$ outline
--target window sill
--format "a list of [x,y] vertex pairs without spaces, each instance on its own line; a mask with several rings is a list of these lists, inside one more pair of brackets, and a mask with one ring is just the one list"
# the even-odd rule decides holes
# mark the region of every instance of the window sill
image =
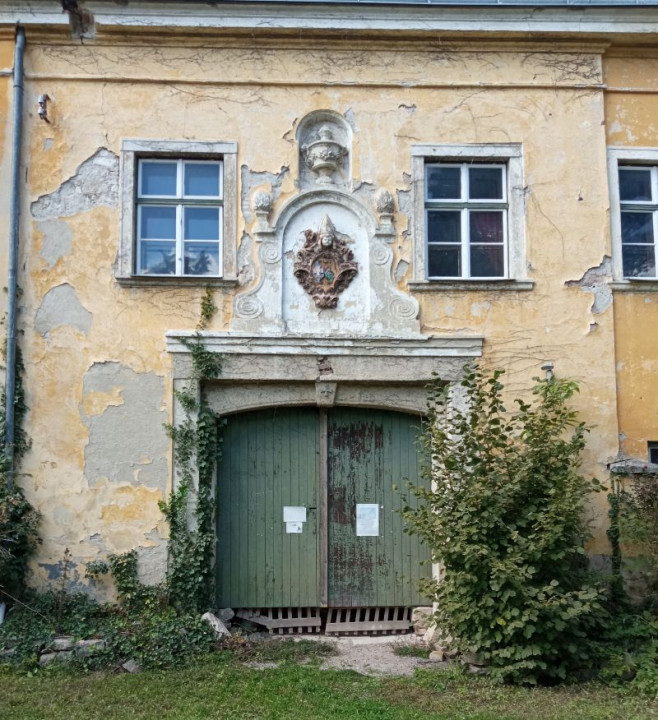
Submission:
[[621,281],[614,281],[608,284],[613,291],[632,292],[654,292],[658,291],[658,278],[647,278],[645,279],[635,278]]
[[137,276],[115,277],[117,284],[123,287],[179,287],[183,286],[196,287],[237,287],[238,283],[237,279],[209,277],[161,276]]
[[495,292],[506,291],[531,291],[534,287],[534,281],[522,280],[524,281],[507,279],[495,280],[488,280],[474,279],[472,280],[460,279],[454,280],[435,280],[420,282],[413,282],[408,284],[408,289],[413,292],[434,292],[457,291],[491,291]]

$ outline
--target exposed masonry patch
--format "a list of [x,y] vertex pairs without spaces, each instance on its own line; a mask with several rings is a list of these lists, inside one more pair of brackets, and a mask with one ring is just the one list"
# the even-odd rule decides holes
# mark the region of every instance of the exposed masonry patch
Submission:
[[566,287],[579,287],[586,292],[590,292],[594,295],[594,299],[591,309],[592,314],[602,314],[612,303],[612,292],[608,284],[611,279],[611,258],[606,255],[598,266],[592,267],[587,270],[579,280],[572,280],[564,282]]
[[[89,432],[89,437],[85,452],[85,475],[91,487],[95,487],[101,478],[119,484],[140,485],[164,489],[168,472],[167,465],[168,441],[163,426],[166,420],[166,413],[162,408],[164,392],[164,379],[152,372],[138,373],[117,362],[94,363],[83,377],[83,402],[80,406],[80,415]],[[84,398],[91,393],[111,393],[119,387],[123,403],[119,405],[109,405],[101,414],[89,416],[84,413]]]
[[397,264],[395,269],[394,274],[395,281],[399,283],[407,274],[409,267],[409,263],[404,260],[400,260]]
[[60,259],[71,252],[72,246],[72,231],[68,224],[63,220],[46,220],[38,223],[38,227],[43,236],[42,244],[40,255],[46,262],[46,269],[50,270],[57,262]]
[[247,165],[241,165],[241,210],[246,222],[249,223],[253,220],[253,214],[250,205],[250,199],[252,191],[257,187],[269,184],[271,188],[270,193],[272,197],[272,203],[274,204],[280,195],[282,182],[289,173],[289,168],[283,165],[278,173],[272,173],[265,171],[256,172],[249,169]]
[[241,286],[249,285],[253,282],[255,275],[255,271],[252,257],[253,247],[253,241],[250,235],[243,231],[237,255],[238,275],[238,281]]
[[64,283],[53,288],[47,292],[36,312],[34,326],[36,331],[43,336],[60,326],[70,326],[87,335],[92,325],[92,314],[81,304],[73,287],[69,283]]
[[31,206],[32,216],[37,220],[45,220],[76,215],[98,206],[115,207],[118,202],[118,188],[119,160],[118,156],[104,148],[100,149],[80,165],[73,176],[62,183],[56,191],[39,197]]

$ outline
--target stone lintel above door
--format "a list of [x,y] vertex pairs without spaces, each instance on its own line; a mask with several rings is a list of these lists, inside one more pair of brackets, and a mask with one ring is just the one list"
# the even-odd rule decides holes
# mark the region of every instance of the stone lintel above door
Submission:
[[436,374],[448,383],[461,379],[464,365],[482,355],[483,338],[478,336],[429,336],[419,335],[413,338],[332,338],[308,336],[257,336],[239,333],[220,333],[180,331],[169,331],[167,335],[167,349],[173,356],[173,371],[175,380],[191,377],[191,356],[186,343],[198,341],[207,349],[221,354],[224,358],[222,372],[217,384],[270,383],[282,381],[289,383],[308,383],[325,382],[364,385],[379,383],[409,384],[424,387]]

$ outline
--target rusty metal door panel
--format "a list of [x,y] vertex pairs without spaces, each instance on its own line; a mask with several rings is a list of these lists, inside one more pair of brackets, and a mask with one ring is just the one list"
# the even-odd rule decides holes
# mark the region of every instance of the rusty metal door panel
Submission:
[[[318,552],[319,417],[316,408],[284,408],[239,414],[229,418],[223,433],[222,456],[218,464],[217,499],[217,602],[220,607],[249,608],[284,607],[319,607],[318,582],[319,573]],[[300,534],[287,533],[283,518],[284,506],[306,507],[307,516]]]
[[[417,591],[418,579],[432,575],[428,551],[416,538],[405,533],[403,521],[399,511],[403,505],[399,489],[393,491],[393,484],[402,487],[406,478],[418,483],[421,457],[416,444],[419,419],[409,414],[352,408],[334,408],[329,412],[327,438],[328,472],[328,603],[329,607],[406,606],[421,604],[427,601]],[[376,504],[379,508],[378,536],[357,536],[357,504]]]

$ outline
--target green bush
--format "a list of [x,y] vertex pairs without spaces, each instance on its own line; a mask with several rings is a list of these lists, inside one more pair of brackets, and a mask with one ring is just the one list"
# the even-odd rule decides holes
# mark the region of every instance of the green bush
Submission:
[[[40,517],[37,511],[30,505],[21,489],[14,483],[14,473],[4,445],[0,449],[0,602],[19,596],[24,592],[28,563],[40,540],[37,533]],[[30,445],[23,426],[27,409],[22,382],[24,367],[20,348],[17,348],[14,406],[14,463],[17,464]],[[0,405],[0,440],[4,441],[6,429],[6,395],[3,387],[1,392]]]
[[412,489],[421,500],[418,510],[407,507],[404,513],[412,532],[419,535],[431,549],[434,561],[442,564],[441,582],[430,580],[423,589],[438,601],[437,622],[455,651],[476,654],[490,666],[493,677],[523,683],[551,682],[561,679],[591,661],[592,650],[588,638],[602,618],[603,591],[594,584],[586,568],[583,545],[589,532],[583,518],[584,502],[591,493],[600,489],[599,482],[579,474],[580,455],[585,445],[587,429],[567,403],[577,389],[576,383],[557,379],[540,381],[534,389],[534,403],[516,400],[517,411],[508,413],[503,403],[502,370],[488,376],[478,368],[467,368],[462,385],[467,399],[465,410],[450,404],[445,386],[437,379],[430,388],[428,418],[422,438],[431,458],[427,471],[432,489]]

